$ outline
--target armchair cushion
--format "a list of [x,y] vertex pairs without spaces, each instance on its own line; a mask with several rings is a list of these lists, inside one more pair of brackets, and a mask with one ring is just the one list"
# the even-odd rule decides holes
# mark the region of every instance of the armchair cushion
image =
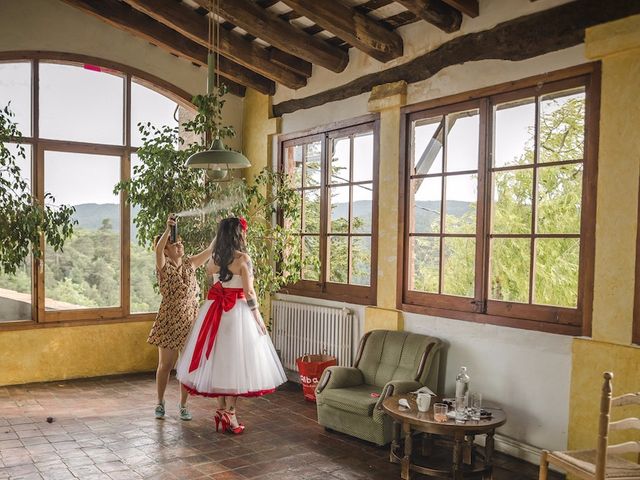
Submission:
[[351,367],[331,366],[324,370],[315,393],[318,395],[325,389],[334,389],[345,388],[359,385],[363,383],[363,377],[362,373],[359,369]]
[[322,395],[317,398],[318,404],[325,404],[338,409],[367,417],[371,416],[374,408],[378,402],[379,396],[371,397],[372,393],[380,394],[381,388],[365,384],[360,385],[347,388],[339,388],[327,389]]

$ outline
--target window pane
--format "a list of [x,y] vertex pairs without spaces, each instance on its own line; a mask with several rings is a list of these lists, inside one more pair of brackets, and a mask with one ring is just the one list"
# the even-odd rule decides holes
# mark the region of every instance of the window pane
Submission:
[[465,238],[445,237],[443,240],[443,280],[442,293],[444,294],[468,297],[474,297],[475,256],[475,238]]
[[304,146],[303,145],[305,157],[305,171],[304,186],[310,187],[313,186],[319,187],[321,183],[321,142],[315,142]]
[[174,118],[174,113],[177,107],[177,103],[163,95],[151,89],[132,81],[131,86],[131,145],[138,146],[142,144],[142,140],[138,125],[140,123],[146,124],[147,122],[156,127],[168,126],[173,128],[178,126],[178,122]]
[[113,187],[120,177],[120,157],[56,152],[45,152],[45,190],[52,193],[58,205],[63,204],[73,205],[76,209],[74,217],[78,222],[74,234],[66,243],[63,252],[55,252],[50,248],[46,248],[45,291],[45,308],[49,310],[61,310],[115,306],[120,305],[120,273],[121,269],[120,234],[120,212],[119,197],[113,194]]
[[[130,307],[131,313],[140,313],[153,312],[158,310],[161,298],[153,286],[156,284],[155,265],[155,254],[150,246],[140,246],[137,239],[137,229],[133,222],[141,208],[139,207],[131,207],[131,218],[132,220],[130,234],[131,242],[130,246],[131,250],[130,255]],[[131,154],[131,175],[134,179],[133,167],[141,163],[137,155]]]
[[447,165],[446,169],[448,172],[478,170],[479,146],[479,117],[478,110],[472,111],[455,113],[447,116]]
[[533,143],[535,128],[535,100],[531,98],[509,103],[498,105],[495,111],[493,166],[498,167],[533,163]]
[[124,80],[120,75],[102,71],[97,67],[85,68],[69,65],[40,63],[40,137],[45,138],[119,145],[123,144],[123,126]]
[[540,167],[537,172],[537,233],[580,233],[580,223],[582,192],[582,178],[583,164],[569,164],[560,166]]
[[284,170],[290,175],[293,182],[292,188],[300,188],[302,185],[302,167],[303,163],[302,161],[303,145],[297,145],[285,148],[284,157]]
[[445,233],[476,233],[477,193],[477,174],[471,175],[452,175],[446,177],[446,206]]
[[533,169],[527,168],[525,169],[502,171],[493,173],[493,188],[491,233],[531,233],[532,197]]
[[443,152],[442,148],[443,142],[443,121],[442,117],[439,117],[431,119],[421,120],[414,123],[414,127],[412,143],[414,174],[433,174],[442,172],[442,164]]
[[0,322],[27,320],[32,320],[32,296],[31,255],[25,259],[24,264],[19,266],[15,274],[8,274],[0,272]]
[[362,184],[360,185],[354,185],[352,191],[353,199],[351,231],[355,233],[371,233],[373,200],[373,184]]
[[371,277],[371,237],[351,237],[351,269],[352,267],[350,282],[351,284],[369,286]]
[[348,232],[349,224],[349,192],[350,188],[347,186],[342,187],[329,188],[330,202],[330,211],[331,217],[330,232],[337,233],[344,233]]
[[[18,320],[32,320],[31,301],[32,283],[31,256],[27,256],[24,264],[19,266],[15,274],[8,274],[0,272],[0,322]],[[28,184],[29,192],[31,187],[30,183],[31,171],[31,145],[22,145],[22,153],[18,145],[14,144],[4,144],[13,156],[20,171],[20,175]],[[8,179],[8,174],[0,169],[0,178]]]
[[[27,184],[28,191],[32,192],[31,177],[32,148],[30,144],[25,144],[5,143],[4,146],[8,149],[20,171],[20,176]],[[9,179],[9,175],[0,168],[0,178]]]
[[373,179],[373,133],[354,137],[354,161],[353,182],[365,181],[369,181]]
[[585,94],[583,90],[579,92],[570,92],[557,93],[541,97],[540,104],[540,133],[539,162],[551,162],[583,159],[584,153],[584,128],[585,106]]
[[491,286],[489,298],[493,300],[524,303],[528,303],[529,293],[530,263],[530,239],[510,238],[497,238],[491,240],[490,265],[490,282]]
[[347,283],[347,278],[349,266],[348,261],[348,237],[344,236],[339,237],[331,236],[328,242],[328,250],[327,254],[329,266],[329,281],[337,283]]
[[536,240],[535,265],[535,281],[533,302],[537,304],[550,305],[573,308],[577,307],[580,242],[577,238],[544,238]]
[[302,264],[303,264],[302,278],[306,280],[320,280],[320,264],[319,241],[319,236],[304,236],[302,244],[303,252]]
[[303,231],[306,233],[319,233],[320,229],[320,189],[304,190],[304,224]]
[[422,179],[415,179],[411,181],[412,203],[412,219],[413,225],[411,231],[418,233],[436,233],[440,231],[442,184],[442,177],[430,177]]
[[17,62],[15,63],[0,63],[0,108],[3,109],[10,103],[9,108],[15,115],[12,119],[17,125],[19,130],[23,136],[31,136],[31,62]]
[[440,243],[439,238],[425,237],[411,237],[409,243],[409,254],[411,259],[412,269],[412,275],[409,276],[410,283],[409,288],[411,290],[434,293],[438,293],[439,281],[439,261]]
[[331,183],[348,183],[350,180],[350,159],[351,145],[350,138],[334,139],[332,149],[333,153],[330,166],[331,170]]

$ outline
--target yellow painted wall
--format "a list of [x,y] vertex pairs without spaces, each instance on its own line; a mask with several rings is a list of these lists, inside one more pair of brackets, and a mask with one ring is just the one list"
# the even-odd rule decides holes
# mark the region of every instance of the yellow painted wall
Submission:
[[[572,394],[572,407],[570,411],[570,425],[569,448],[574,449],[594,448],[597,436],[599,404],[603,381],[602,372],[607,371],[614,372],[613,385],[613,396],[635,391],[640,391],[640,348],[632,346],[626,346],[586,339],[575,339],[573,346],[573,369],[571,390]],[[613,410],[612,421],[631,416],[640,416],[640,407],[626,407]],[[633,439],[633,432],[616,432],[611,434],[610,439],[614,444]]]
[[6,385],[84,377],[90,377],[123,373],[155,370],[157,362],[157,349],[145,342],[153,322],[140,322],[116,323],[100,325],[54,327],[0,332],[0,385]]
[[631,345],[635,280],[638,190],[640,167],[640,83],[640,16],[635,16],[588,29],[586,37],[586,54],[592,59],[602,61],[602,78],[597,196],[595,273],[592,339],[575,339],[573,347],[569,439],[569,448],[593,447],[597,432],[598,401],[602,382],[602,372],[606,370],[614,372],[614,395],[627,391],[640,391],[640,348]]
[[398,160],[400,156],[400,110],[406,103],[407,84],[403,81],[374,87],[368,102],[369,112],[380,112],[379,188],[378,233],[377,301],[376,307],[369,307],[365,310],[364,331],[376,329],[403,330],[402,312],[396,310],[397,302],[398,240],[398,219],[399,177]]

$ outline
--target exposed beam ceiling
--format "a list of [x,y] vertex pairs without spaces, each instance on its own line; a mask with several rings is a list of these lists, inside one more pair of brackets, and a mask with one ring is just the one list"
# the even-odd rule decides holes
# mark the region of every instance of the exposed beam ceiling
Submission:
[[[199,65],[206,65],[207,59],[207,48],[185,37],[179,33],[161,24],[144,14],[124,4],[118,0],[62,0],[69,4],[93,15],[117,27],[149,41],[177,55],[185,58]],[[272,95],[275,91],[275,83],[263,76],[222,56],[217,71],[226,78],[245,86],[250,87],[262,93]],[[236,85],[235,92],[242,91]],[[229,86],[231,91],[231,84],[225,82]]]
[[[218,6],[220,14],[224,19],[245,30],[251,34],[293,55],[303,58],[337,73],[343,71],[348,62],[348,53],[318,38],[309,35],[286,22],[273,13],[261,7],[251,0],[219,0]],[[195,0],[199,5],[205,8],[210,6],[209,0]]]
[[284,0],[282,1],[296,11],[330,32],[376,59],[382,62],[386,62],[399,57],[403,55],[403,42],[401,37],[396,33],[385,28],[375,20],[360,13],[338,1],[326,2],[302,0]]
[[418,17],[423,19],[448,33],[459,31],[462,20],[462,14],[456,9],[441,0],[395,0]]
[[[217,50],[223,55],[236,62],[292,89],[296,89],[306,85],[306,77],[302,76],[271,61],[269,52],[255,43],[245,40],[241,35],[221,28]],[[208,47],[208,32],[209,24],[208,17],[202,16],[189,6],[177,3],[173,0],[124,0],[130,5],[161,23],[203,46]]]
[[460,11],[465,14],[471,17],[477,17],[479,14],[479,7],[478,0],[443,0],[444,2]]

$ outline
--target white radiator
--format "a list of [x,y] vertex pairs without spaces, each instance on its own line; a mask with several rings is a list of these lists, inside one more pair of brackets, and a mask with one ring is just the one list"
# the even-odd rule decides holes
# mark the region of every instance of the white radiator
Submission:
[[279,350],[284,368],[297,372],[296,359],[305,354],[328,354],[336,357],[338,366],[351,366],[353,359],[354,317],[353,312],[346,308],[337,308],[298,303],[281,300],[273,300],[271,304],[272,336],[275,348]]

